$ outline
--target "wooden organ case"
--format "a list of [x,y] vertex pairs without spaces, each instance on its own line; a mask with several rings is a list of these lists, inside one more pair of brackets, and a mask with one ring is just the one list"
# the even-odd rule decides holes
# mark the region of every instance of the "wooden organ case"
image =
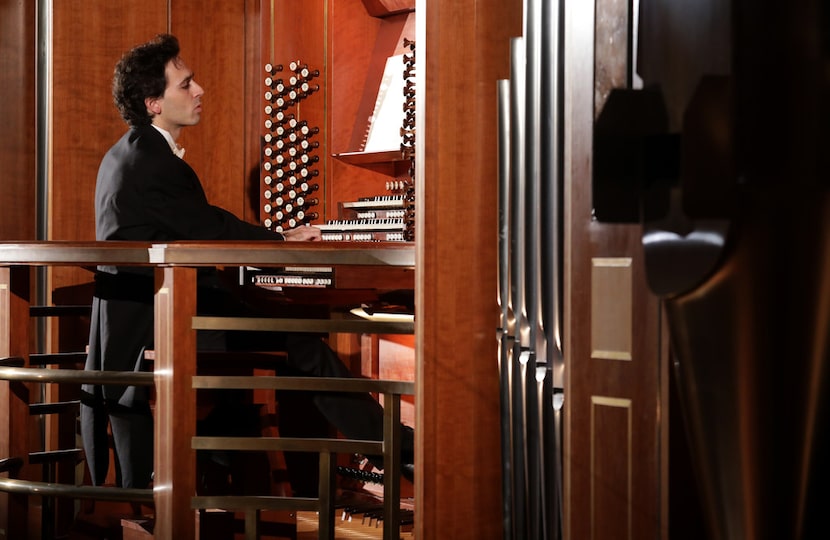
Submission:
[[[415,46],[415,1],[325,0],[314,2],[271,1],[262,3],[260,118],[259,222],[276,232],[308,224],[321,227],[324,241],[376,247],[382,242],[414,242]],[[331,289],[336,301],[343,289],[371,289],[377,302],[365,311],[387,311],[386,316],[413,315],[414,273],[376,275],[368,269],[342,267],[335,269],[288,268],[250,273],[250,280],[264,286],[301,287],[305,289]],[[357,376],[412,381],[415,369],[414,335],[332,335],[330,343]],[[414,396],[407,396],[402,404],[403,423],[415,426]]]
[[334,241],[412,241],[414,237],[414,135],[415,82],[414,1],[394,9],[376,7],[374,2],[350,0],[339,2],[294,3],[284,2],[263,4],[263,57],[261,197],[260,218],[264,225],[277,231],[305,224],[320,225],[324,230],[324,239]]

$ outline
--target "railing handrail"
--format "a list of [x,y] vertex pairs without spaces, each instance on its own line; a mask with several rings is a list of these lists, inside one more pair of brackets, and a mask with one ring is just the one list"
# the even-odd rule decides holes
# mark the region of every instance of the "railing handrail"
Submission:
[[[194,389],[261,389],[336,392],[377,393],[393,395],[412,395],[416,392],[414,383],[408,381],[354,378],[350,379],[326,377],[278,376],[200,376],[193,376],[192,383]],[[64,383],[149,386],[154,385],[153,372],[89,371],[85,370],[13,367],[0,367],[0,380],[46,383]]]
[[144,266],[325,266],[379,266],[415,268],[415,251],[413,246],[396,242],[382,242],[356,246],[335,242],[221,241],[181,241],[161,243],[126,241],[52,241],[0,242],[0,265],[63,266],[123,265]]
[[152,386],[154,383],[153,372],[90,371],[86,370],[39,368],[11,367],[0,367],[0,380],[45,383],[67,383],[109,385]]
[[0,242],[0,266],[15,266],[19,265],[40,266],[74,266],[119,265],[148,266],[150,262],[149,250],[152,244],[147,242],[95,241],[80,242],[72,241],[30,241],[26,242]]
[[47,497],[60,497],[81,499],[104,500],[123,502],[140,502],[149,504],[153,502],[153,490],[116,487],[94,486],[78,486],[66,484],[30,481],[0,477],[0,492],[42,496]]
[[288,242],[252,241],[248,242],[226,241],[199,242],[195,241],[180,241],[163,244],[154,244],[150,249],[150,261],[161,266],[214,266],[218,265],[266,267],[273,266],[370,266],[415,267],[415,251],[413,246],[395,242],[381,242],[357,246],[336,242]]
[[365,393],[377,393],[393,395],[415,395],[415,383],[408,381],[377,379],[317,377],[304,376],[216,376],[198,375],[193,377],[192,384],[194,389],[264,389],[310,391],[314,392],[323,391]]

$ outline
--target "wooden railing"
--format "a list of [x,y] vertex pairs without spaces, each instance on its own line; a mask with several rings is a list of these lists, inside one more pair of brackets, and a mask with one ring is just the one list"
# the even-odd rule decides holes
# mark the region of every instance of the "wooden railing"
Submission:
[[[151,266],[155,268],[155,355],[153,381],[155,388],[155,473],[152,497],[156,514],[154,537],[158,539],[195,538],[194,508],[204,507],[244,510],[254,524],[258,510],[314,508],[320,512],[320,538],[333,538],[333,455],[341,451],[382,455],[387,468],[384,477],[384,538],[398,538],[400,481],[400,431],[400,396],[414,393],[413,382],[348,379],[261,377],[196,377],[196,329],[299,330],[381,333],[412,333],[413,324],[334,319],[238,319],[222,317],[199,317],[196,313],[196,273],[199,266],[279,267],[284,266],[321,266],[339,268],[413,269],[414,248],[399,244],[376,244],[356,247],[323,243],[215,242],[178,242],[161,245],[111,242],[32,242],[0,245],[0,357],[22,357],[23,368],[0,368],[0,458],[26,456],[29,451],[26,434],[29,381],[44,380],[42,370],[29,367],[30,268],[38,266],[79,266],[112,265]],[[196,438],[196,390],[200,388],[248,388],[372,392],[384,394],[384,438],[382,442],[335,439]],[[318,498],[308,500],[277,497],[196,497],[196,449],[312,450],[321,453],[321,484]],[[26,531],[26,481],[0,481],[0,527],[9,539]],[[73,496],[67,489],[80,489],[76,497],[99,497],[90,487],[59,486],[50,493],[56,496]],[[29,484],[33,494],[41,486]],[[78,371],[79,378],[90,374]]]

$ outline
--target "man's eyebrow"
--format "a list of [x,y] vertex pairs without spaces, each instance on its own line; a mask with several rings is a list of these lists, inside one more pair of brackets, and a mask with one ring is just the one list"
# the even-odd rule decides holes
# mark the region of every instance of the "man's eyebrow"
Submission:
[[194,74],[192,71],[190,74],[183,79],[182,80],[179,85],[181,86],[189,84],[193,79],[194,78]]

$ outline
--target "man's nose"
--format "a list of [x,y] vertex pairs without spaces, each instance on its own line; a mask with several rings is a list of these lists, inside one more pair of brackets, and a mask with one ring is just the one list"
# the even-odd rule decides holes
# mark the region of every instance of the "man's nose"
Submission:
[[198,83],[192,82],[192,84],[194,92],[194,96],[198,97],[204,94],[204,88],[199,85]]

